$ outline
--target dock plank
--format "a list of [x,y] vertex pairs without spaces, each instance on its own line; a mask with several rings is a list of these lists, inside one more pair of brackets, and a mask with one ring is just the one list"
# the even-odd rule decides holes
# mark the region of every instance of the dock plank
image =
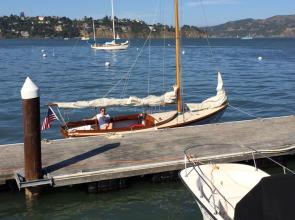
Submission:
[[[249,150],[245,148],[240,147],[240,145],[251,146],[258,150],[262,150],[271,155],[281,155],[293,153],[295,145],[295,116],[282,117],[235,122],[178,128],[119,135],[115,134],[105,136],[54,140],[48,143],[42,142],[42,157],[43,169],[47,171],[53,178],[55,186],[61,186],[110,179],[134,176],[147,174],[181,169],[183,166],[183,151],[190,146],[198,146],[199,156],[205,159],[221,159],[225,161],[238,161],[250,158]],[[15,171],[23,168],[23,144],[14,144],[10,145],[0,145],[0,185],[9,179],[13,179],[13,175]]]

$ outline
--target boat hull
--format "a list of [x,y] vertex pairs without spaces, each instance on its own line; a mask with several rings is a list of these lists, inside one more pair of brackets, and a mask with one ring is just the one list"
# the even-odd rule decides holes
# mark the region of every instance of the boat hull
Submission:
[[201,204],[196,198],[195,200],[202,214],[203,218],[203,220],[218,220],[213,216],[212,216],[210,212],[209,211],[208,212],[206,208],[202,206],[202,202]]
[[158,127],[159,129],[166,128],[172,128],[188,126],[199,125],[211,123],[216,123],[221,117],[226,109],[228,104],[226,103],[221,106],[213,109],[204,110],[197,112],[192,112],[194,113],[189,112],[182,114],[178,115],[174,120],[170,121],[170,122]]
[[114,128],[110,130],[103,130],[99,129],[94,120],[85,121],[71,122],[67,123],[66,125],[61,127],[61,132],[64,137],[79,137],[96,136],[108,134],[113,133],[129,133],[151,131],[157,129],[161,129],[181,127],[202,124],[215,122],[221,117],[227,106],[227,104],[225,104],[220,107],[214,109],[201,111],[201,113],[194,113],[188,112],[179,114],[175,111],[170,112],[166,113],[148,114],[145,115],[145,121],[142,125],[138,120],[141,114],[137,114],[121,116],[114,117]]
[[223,109],[215,114],[214,114],[209,117],[205,118],[201,120],[191,124],[192,125],[201,125],[215,123],[219,122],[221,118],[226,110],[226,108]]
[[180,178],[186,187],[192,194],[203,215],[204,220],[234,220],[235,205],[264,177],[269,176],[267,173],[248,165],[240,164],[227,164],[208,164],[191,167],[186,168],[179,173]]
[[127,42],[120,44],[111,44],[95,45],[91,45],[91,48],[97,50],[124,50],[128,48],[129,47],[129,43]]

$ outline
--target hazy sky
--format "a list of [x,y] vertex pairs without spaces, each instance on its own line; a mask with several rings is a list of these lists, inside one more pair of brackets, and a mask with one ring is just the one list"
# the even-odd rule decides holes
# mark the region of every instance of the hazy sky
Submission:
[[[200,25],[199,26],[220,24],[228,21],[249,18],[266,18],[275,15],[280,15],[295,14],[295,0],[179,0],[180,12],[180,24]],[[0,0],[0,16],[14,14],[18,15],[23,10],[27,16],[48,15],[66,16],[72,18],[81,18],[84,16],[99,18],[111,14],[111,7],[110,0],[49,0],[45,1],[31,0]],[[144,20],[149,23],[153,23],[153,21],[169,24],[173,24],[173,0],[114,0],[115,4],[115,15],[120,18],[128,18]]]

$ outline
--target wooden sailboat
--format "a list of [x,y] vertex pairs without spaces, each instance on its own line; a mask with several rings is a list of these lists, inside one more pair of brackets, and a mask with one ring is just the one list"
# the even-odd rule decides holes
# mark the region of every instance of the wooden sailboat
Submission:
[[128,132],[145,131],[157,129],[180,127],[188,125],[208,123],[219,119],[223,113],[227,106],[227,97],[223,87],[223,83],[220,72],[218,76],[217,95],[206,100],[200,103],[190,103],[182,104],[181,95],[180,65],[179,54],[180,49],[179,36],[178,9],[178,0],[175,0],[175,22],[176,26],[175,30],[176,50],[176,84],[171,92],[167,92],[161,96],[149,96],[141,99],[136,97],[131,97],[124,99],[116,99],[112,98],[108,99],[104,98],[88,101],[83,101],[62,103],[58,102],[50,104],[62,108],[82,108],[91,107],[114,106],[162,106],[174,104],[177,104],[177,109],[173,111],[164,112],[152,114],[142,113],[112,117],[113,128],[109,130],[104,130],[100,129],[97,120],[85,120],[65,123],[61,127],[61,131],[64,137],[75,137],[92,136],[104,134],[112,132]]
[[91,48],[98,50],[120,50],[127,49],[129,46],[129,42],[127,41],[120,43],[116,42],[116,38],[115,27],[114,13],[113,0],[111,0],[112,12],[112,22],[113,40],[110,42],[105,42],[104,44],[100,44],[96,43],[96,38],[95,29],[94,20],[93,23],[93,30],[94,40],[94,44],[91,45]]

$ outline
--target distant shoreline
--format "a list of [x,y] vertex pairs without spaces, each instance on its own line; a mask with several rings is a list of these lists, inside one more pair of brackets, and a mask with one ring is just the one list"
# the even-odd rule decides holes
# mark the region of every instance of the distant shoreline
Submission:
[[[91,38],[95,32],[97,39],[110,39],[113,37],[112,28],[112,21],[110,16],[106,16],[100,19],[93,20],[91,17],[85,17],[81,20],[72,20],[66,17],[50,16],[44,16],[28,17],[24,15],[19,16],[14,15],[0,17],[0,39],[40,39],[44,38],[55,39],[62,39],[67,38],[71,39],[80,38]],[[206,38],[207,34],[211,38],[241,38],[246,36],[250,36],[254,38],[295,38],[295,15],[283,15],[281,16],[275,16],[265,19],[246,19],[228,22],[220,25],[200,28],[195,26],[184,25],[180,28],[181,36],[185,39],[193,39]],[[141,20],[121,19],[115,18],[115,26],[118,37],[122,39],[145,39],[149,36],[154,39],[160,39],[164,38],[168,39],[173,38],[175,30],[173,26],[165,25],[160,23],[154,24],[148,24]],[[93,30],[93,21],[95,28]]]
[[[67,39],[59,38],[40,38],[36,37],[30,38],[25,38],[20,37],[16,38],[0,38],[0,40],[45,40],[53,40],[66,41],[79,40],[82,42],[92,42],[93,40],[94,39],[85,40],[81,40],[81,38],[80,37],[76,37]],[[295,39],[295,36],[290,37],[286,37],[278,36],[279,37],[274,36],[272,37],[256,37],[252,39],[252,40],[259,39]],[[230,37],[210,37],[207,39],[229,39],[233,40],[233,39],[250,42],[251,40],[244,40],[240,38]],[[196,38],[183,38],[181,39],[188,40],[197,40],[206,39],[203,37],[198,37]],[[164,39],[169,40],[173,40],[176,38],[152,38],[152,40],[162,40]],[[146,39],[144,38],[134,37],[132,38],[127,38],[131,40],[142,39]],[[108,40],[113,38],[96,38],[96,40]],[[126,38],[122,38],[123,41]]]

